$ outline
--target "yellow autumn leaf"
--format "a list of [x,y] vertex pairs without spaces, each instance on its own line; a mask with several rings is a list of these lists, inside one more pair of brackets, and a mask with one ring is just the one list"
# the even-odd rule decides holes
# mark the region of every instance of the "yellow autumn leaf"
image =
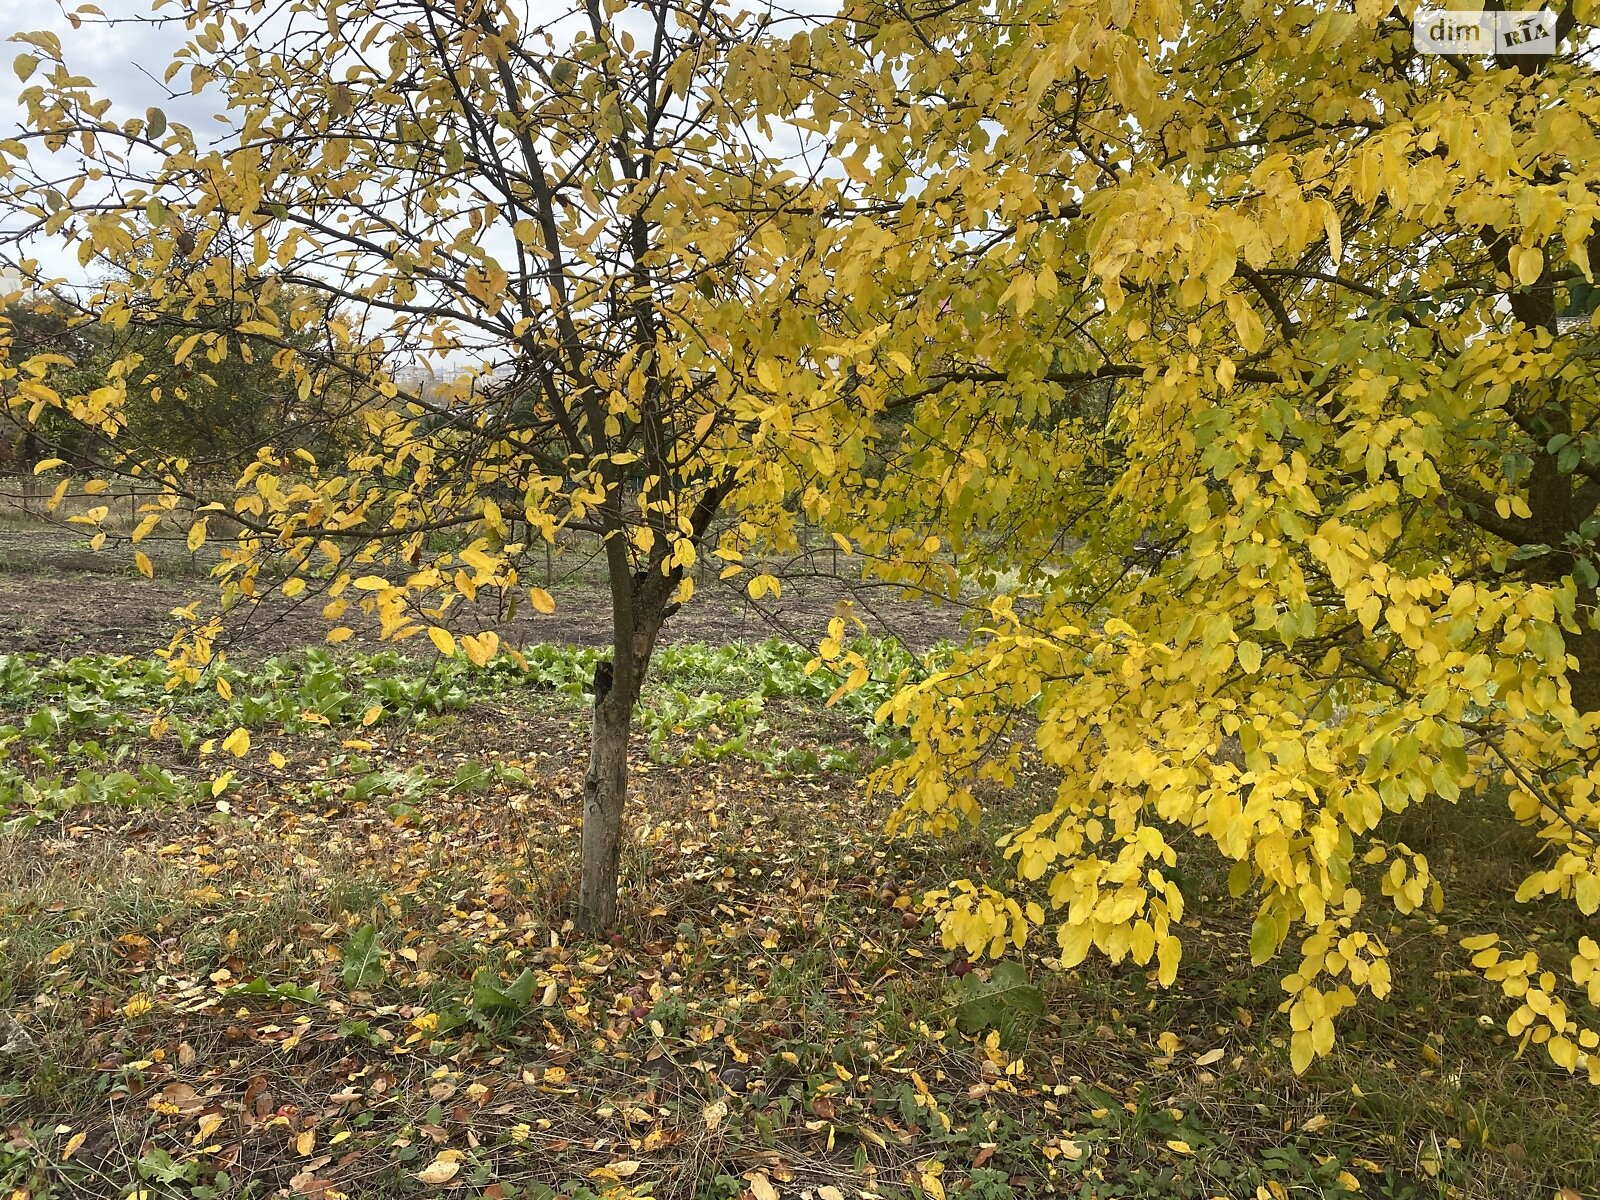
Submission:
[[1531,286],[1537,283],[1542,273],[1544,262],[1543,255],[1539,248],[1532,246],[1520,246],[1513,249],[1512,254],[1513,269],[1517,282],[1524,286]]
[[249,731],[243,727],[237,727],[223,739],[222,746],[236,757],[243,757],[248,753],[251,743],[251,737]]
[[498,650],[499,640],[497,635],[493,630],[474,635],[465,635],[460,640],[460,644],[468,659],[473,665],[482,667],[494,658]]
[[1262,660],[1262,650],[1259,644],[1250,640],[1243,640],[1236,646],[1236,656],[1240,666],[1247,674],[1254,674],[1259,670]]
[[1310,1031],[1297,1031],[1290,1038],[1291,1060],[1291,1067],[1295,1074],[1303,1074],[1315,1056]]
[[202,334],[196,333],[183,339],[174,352],[172,358],[173,366],[179,366],[191,355],[201,339]]
[[549,592],[542,588],[534,587],[529,589],[530,602],[535,611],[547,615],[556,611],[556,604]]
[[436,626],[430,626],[427,631],[427,635],[438,652],[447,657],[455,655],[457,647],[456,640],[450,632]]
[[441,1154],[414,1176],[421,1182],[435,1186],[447,1183],[461,1170],[462,1164],[454,1159],[447,1159]]
[[137,523],[130,534],[130,541],[135,544],[143,540],[156,526],[162,519],[162,513],[157,512],[148,514]]

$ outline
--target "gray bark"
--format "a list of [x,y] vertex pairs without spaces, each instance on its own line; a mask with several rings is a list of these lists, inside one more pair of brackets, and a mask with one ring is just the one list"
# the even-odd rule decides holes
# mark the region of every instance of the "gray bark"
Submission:
[[621,688],[614,685],[607,695],[595,705],[591,739],[590,757],[583,795],[580,890],[578,923],[585,932],[595,935],[615,925],[617,918],[617,896],[620,848],[627,787],[627,755],[635,696],[624,695]]
[[595,936],[617,922],[619,864],[628,782],[627,755],[635,707],[660,629],[669,613],[668,595],[678,576],[648,570],[636,576],[630,572],[626,549],[620,536],[607,540],[609,581],[612,595],[613,643],[611,685],[604,695],[596,694],[588,771],[585,782],[582,821],[580,882],[577,922],[582,931]]

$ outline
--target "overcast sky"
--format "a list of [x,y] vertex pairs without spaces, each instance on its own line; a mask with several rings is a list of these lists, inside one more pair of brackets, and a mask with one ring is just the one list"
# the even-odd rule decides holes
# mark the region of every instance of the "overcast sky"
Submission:
[[9,0],[0,19],[0,27],[8,36],[14,32],[47,29],[59,34],[72,69],[90,78],[121,105],[140,110],[157,101],[165,91],[140,69],[142,65],[158,79],[174,50],[182,44],[184,30],[176,21],[164,27],[123,18],[148,18],[152,12],[147,0],[102,0],[100,6],[117,24],[109,28],[86,22],[74,31],[55,0]]
[[[159,81],[175,50],[185,42],[185,31],[180,21],[152,24],[150,0],[100,0],[99,6],[114,24],[106,25],[98,18],[87,18],[79,29],[73,29],[56,0],[8,0],[0,9],[0,36],[7,38],[20,31],[50,30],[59,36],[69,69],[92,80],[98,93],[113,100],[112,119],[141,115],[151,105],[162,107],[170,118],[190,123],[200,133],[214,103],[184,96],[174,100]],[[0,58],[0,128],[5,136],[21,131],[23,112],[17,98],[26,85],[18,81],[10,63],[17,54],[31,50],[26,44],[10,43]],[[38,244],[37,254],[46,273],[80,281],[84,274],[74,255],[63,253],[54,242]],[[68,8],[76,8],[79,0],[71,0]]]

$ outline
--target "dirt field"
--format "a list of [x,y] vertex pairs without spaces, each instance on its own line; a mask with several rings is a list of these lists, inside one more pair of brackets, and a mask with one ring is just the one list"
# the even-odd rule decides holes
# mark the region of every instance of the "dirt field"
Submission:
[[[145,654],[165,644],[176,625],[170,611],[194,601],[214,602],[212,583],[200,576],[144,578],[129,573],[121,557],[49,548],[27,558],[12,557],[0,562],[0,652],[35,652],[64,657],[87,653]],[[667,624],[666,641],[722,644],[780,636],[815,640],[847,597],[873,633],[898,637],[916,649],[960,634],[960,608],[898,597],[894,589],[861,586],[858,582],[790,573],[780,601],[750,602],[737,580],[720,583],[712,576],[701,582],[696,598]],[[454,608],[458,633],[493,628],[512,647],[544,642],[600,646],[609,643],[609,601],[593,582],[579,580],[553,588],[558,611],[542,616],[523,605],[511,620],[501,612],[498,597],[480,593],[479,602]],[[309,593],[291,601],[277,594],[232,621],[230,652],[254,658],[321,643],[330,624],[321,617],[324,599]],[[358,631],[345,645],[376,649],[376,624],[352,609],[340,620]]]

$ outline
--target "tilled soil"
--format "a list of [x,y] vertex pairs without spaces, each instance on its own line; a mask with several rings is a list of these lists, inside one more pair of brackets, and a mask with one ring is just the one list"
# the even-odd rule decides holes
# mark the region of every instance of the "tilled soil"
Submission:
[[[84,569],[88,555],[42,553],[27,563],[10,562],[0,572],[0,653],[33,652],[62,657],[91,653],[144,655],[166,645],[179,624],[171,611],[198,601],[204,606],[216,602],[212,584],[202,577],[146,578]],[[737,582],[704,581],[694,599],[667,623],[664,641],[724,644],[782,636],[815,641],[847,600],[873,634],[897,637],[916,650],[961,634],[961,607],[901,597],[897,589],[862,585],[859,581],[806,573],[786,577],[780,601],[751,602]],[[498,593],[480,592],[477,602],[458,601],[451,609],[451,627],[460,634],[495,629],[506,644],[517,647],[538,643],[606,646],[610,640],[609,597],[591,584],[553,588],[558,609],[550,615],[534,614],[525,601],[513,617],[504,612]],[[236,656],[260,658],[322,643],[332,623],[321,616],[324,596],[309,592],[292,600],[276,593],[250,608],[230,615],[227,648]],[[356,630],[345,646],[369,650],[379,648],[377,622],[351,606],[338,622]]]

